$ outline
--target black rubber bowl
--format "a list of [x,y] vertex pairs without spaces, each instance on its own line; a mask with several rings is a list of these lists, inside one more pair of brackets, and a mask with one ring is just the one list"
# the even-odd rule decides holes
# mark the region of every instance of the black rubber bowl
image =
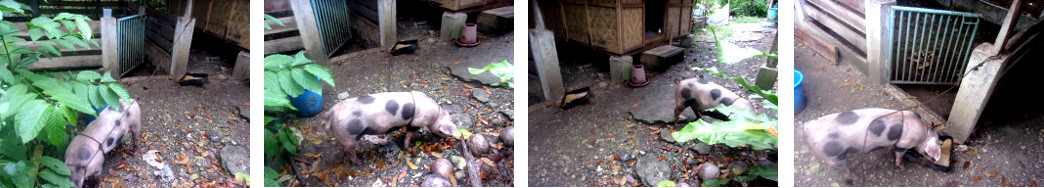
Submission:
[[[936,164],[928,160],[923,156],[918,153],[915,149],[911,149],[907,150],[903,157],[904,160],[916,163],[922,166],[935,170],[944,172],[948,172],[952,171],[954,164],[951,160],[954,160],[953,147],[950,147],[950,153],[949,157],[945,157],[945,150],[943,156],[940,160],[948,160],[952,162],[947,166]],[[943,135],[938,138],[944,142],[947,140],[952,140],[952,137]],[[939,146],[942,148],[947,148],[944,146]],[[951,145],[955,144],[951,142]]]
[[[410,54],[414,53],[417,47],[418,41],[419,40],[408,40],[406,41],[400,41],[395,44],[392,48],[391,53],[391,55],[396,56],[403,54]],[[405,45],[405,47],[398,47],[401,45]]]
[[184,76],[178,81],[179,85],[184,86],[190,86],[188,85],[197,86],[201,86],[205,83],[207,82],[208,74],[202,73],[188,73]]

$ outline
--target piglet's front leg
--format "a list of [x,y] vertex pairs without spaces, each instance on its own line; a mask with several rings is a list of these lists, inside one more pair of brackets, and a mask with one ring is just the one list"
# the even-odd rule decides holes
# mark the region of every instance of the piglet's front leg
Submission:
[[905,168],[902,164],[902,158],[907,149],[896,149],[895,152],[896,160],[895,158],[895,163],[898,168],[905,170]]
[[407,131],[404,143],[403,150],[410,151],[409,148],[409,144],[413,136],[413,132],[411,131]]

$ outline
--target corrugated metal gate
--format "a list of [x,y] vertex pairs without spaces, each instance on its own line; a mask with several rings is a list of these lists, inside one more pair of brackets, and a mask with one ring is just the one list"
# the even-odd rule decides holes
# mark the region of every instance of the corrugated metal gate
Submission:
[[973,47],[972,43],[975,37],[981,14],[948,11],[908,7],[894,6],[891,15],[891,33],[893,44],[889,46],[891,63],[886,63],[890,83],[911,84],[955,84],[964,72]]
[[311,4],[314,12],[315,20],[323,47],[327,51],[323,52],[326,56],[330,56],[340,48],[350,37],[348,8],[345,1],[311,0]]
[[118,61],[117,72],[121,77],[132,70],[136,67],[144,62],[144,51],[145,29],[144,31],[146,16],[141,14],[137,15],[128,16],[118,19],[117,24],[117,55]]

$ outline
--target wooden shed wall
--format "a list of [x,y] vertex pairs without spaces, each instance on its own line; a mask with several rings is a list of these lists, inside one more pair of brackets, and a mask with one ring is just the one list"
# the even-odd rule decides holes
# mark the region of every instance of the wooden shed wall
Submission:
[[[622,54],[646,47],[645,45],[663,41],[648,41],[644,38],[645,10],[645,0],[550,0],[539,2],[546,29],[551,30],[558,37],[564,38],[570,41],[589,46],[604,51],[617,54]],[[691,27],[691,16],[692,2],[685,0],[669,0],[669,7],[665,13],[651,13],[665,18],[664,34],[668,37],[658,37],[652,40],[659,40],[669,37],[673,39],[688,34]]]
[[[232,42],[242,48],[249,49],[249,0],[193,0],[192,16],[197,19],[196,28]],[[185,11],[183,7],[187,4],[188,0],[172,0],[170,13],[177,15],[182,15]]]

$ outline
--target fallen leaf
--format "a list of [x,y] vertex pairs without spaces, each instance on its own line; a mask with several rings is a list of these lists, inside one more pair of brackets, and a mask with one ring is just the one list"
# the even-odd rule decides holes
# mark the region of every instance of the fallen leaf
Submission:
[[995,171],[988,173],[984,171],[983,174],[988,178],[990,178],[997,175],[998,173],[998,171]]
[[459,61],[456,61],[452,64],[455,65],[456,65],[460,63]]
[[970,161],[965,161],[963,165],[962,171],[963,170],[967,170],[967,169],[969,166],[970,165]]
[[1037,183],[1033,180],[1029,180],[1031,181],[1031,185],[1034,187],[1039,187]]
[[419,167],[415,165],[411,162],[409,161],[407,161],[407,162],[407,163],[410,168],[411,169],[415,170]]
[[443,156],[439,153],[432,152],[431,155],[437,158],[443,158]]
[[978,150],[977,148],[973,148],[973,150],[971,151],[965,151],[966,154],[970,156],[976,156],[978,154]]
[[663,161],[664,159],[665,158],[661,155],[658,157],[660,161]]
[[640,103],[637,103],[633,105],[632,108],[633,109],[637,107]]
[[976,182],[982,179],[981,178],[980,176],[976,176],[973,180],[972,184],[973,183],[977,183]]
[[883,108],[888,108],[891,107],[887,104],[882,102],[881,105]]
[[1008,184],[1010,183],[1006,181],[1006,177],[1004,176],[1002,176],[1002,180],[1001,185],[1004,186],[1011,186]]
[[[497,166],[489,159],[484,157],[480,159],[481,161],[487,165],[489,165],[489,166],[494,168],[495,171],[497,168]],[[599,163],[601,162],[600,160]]]

